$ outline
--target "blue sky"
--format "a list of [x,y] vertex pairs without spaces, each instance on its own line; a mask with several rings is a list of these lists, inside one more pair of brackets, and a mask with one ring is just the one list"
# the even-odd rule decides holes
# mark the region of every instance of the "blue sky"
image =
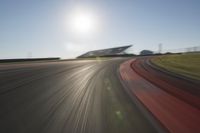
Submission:
[[[163,44],[163,49],[173,49],[200,45],[200,0],[0,0],[0,58],[14,58],[37,57],[47,57],[58,56],[64,58],[72,58],[89,50],[133,44],[133,48],[129,51],[137,53],[144,49],[157,50],[159,42]],[[68,23],[70,14],[73,14],[73,9],[78,7],[84,9],[93,14],[98,22],[98,27],[95,32],[85,37],[76,36],[70,32]]]

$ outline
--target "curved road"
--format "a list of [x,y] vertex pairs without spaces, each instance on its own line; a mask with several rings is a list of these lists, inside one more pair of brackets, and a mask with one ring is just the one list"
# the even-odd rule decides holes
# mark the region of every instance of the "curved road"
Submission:
[[133,62],[132,63],[131,65],[133,70],[136,72],[145,79],[155,85],[162,89],[168,93],[195,107],[196,108],[200,109],[200,93],[199,88],[200,84],[199,81],[196,81],[196,82],[191,79],[187,79],[174,73],[169,72],[163,69],[158,67],[151,62],[150,60],[151,58],[147,57],[149,58],[139,58]]
[[8,64],[0,65],[0,132],[3,133],[135,133],[153,133],[157,132],[153,125],[147,119],[125,92],[124,89],[120,83],[117,72],[120,63],[122,63],[125,59],[114,59],[116,60],[82,61],[69,61],[42,63]]
[[147,57],[140,58],[129,60],[120,65],[120,72],[124,81],[123,83],[127,86],[129,94],[131,94],[142,102],[145,106],[160,122],[169,132],[174,133],[200,133],[200,128],[199,124],[200,122],[200,113],[199,106],[200,108],[199,86],[199,82],[194,81],[194,83],[190,80],[184,79],[172,73],[164,71],[150,63],[151,58]]

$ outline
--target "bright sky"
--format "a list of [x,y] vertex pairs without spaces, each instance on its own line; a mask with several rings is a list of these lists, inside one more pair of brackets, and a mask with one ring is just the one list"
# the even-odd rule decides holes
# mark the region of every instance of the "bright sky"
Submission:
[[14,58],[37,57],[54,57],[71,58],[90,50],[126,45],[133,44],[132,52],[137,53],[143,49],[156,50],[158,49],[158,44],[162,43],[164,49],[170,49],[187,47],[200,45],[200,0],[0,0],[0,58]]

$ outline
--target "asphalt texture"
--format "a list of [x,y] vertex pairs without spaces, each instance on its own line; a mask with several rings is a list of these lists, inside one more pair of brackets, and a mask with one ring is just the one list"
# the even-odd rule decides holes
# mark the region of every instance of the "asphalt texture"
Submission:
[[0,132],[3,133],[155,133],[157,132],[153,125],[144,115],[135,103],[131,99],[125,91],[119,80],[117,71],[119,66],[125,59],[112,59],[114,60],[82,61],[65,61],[61,62],[39,63],[13,64],[8,64],[0,65]]

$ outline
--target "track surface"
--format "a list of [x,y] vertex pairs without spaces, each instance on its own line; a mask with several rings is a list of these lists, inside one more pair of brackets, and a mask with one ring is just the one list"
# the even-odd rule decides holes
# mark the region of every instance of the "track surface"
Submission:
[[119,65],[123,60],[121,59],[114,59],[116,60],[98,61],[82,61],[39,63],[33,63],[9,65],[9,64],[0,66],[0,132],[3,133],[135,133],[155,133],[156,131],[154,127],[146,118],[125,92],[117,76],[117,69]]
[[124,63],[120,67],[120,72],[125,83],[128,88],[130,93],[138,98],[145,106],[163,125],[163,126],[167,128],[169,132],[176,133],[199,133],[200,131],[199,122],[200,124],[200,112],[199,108],[200,108],[199,82],[191,83],[191,81],[184,80],[176,77],[174,77],[157,69],[149,62],[149,58],[140,58],[136,59],[130,60]]

